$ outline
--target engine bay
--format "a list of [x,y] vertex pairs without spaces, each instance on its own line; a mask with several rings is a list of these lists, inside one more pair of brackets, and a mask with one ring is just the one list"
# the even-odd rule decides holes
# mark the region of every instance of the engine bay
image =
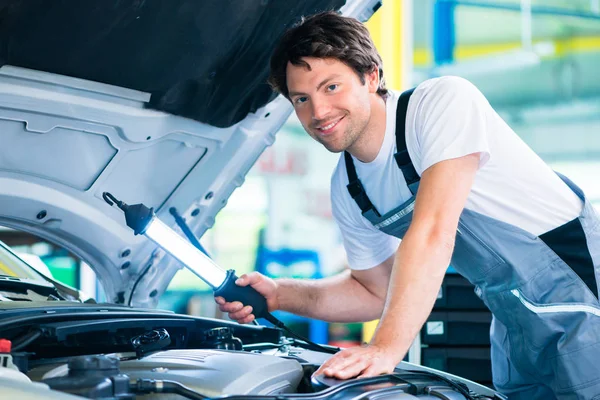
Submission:
[[302,341],[285,337],[280,329],[255,325],[239,325],[233,322],[165,313],[128,309],[128,311],[105,310],[101,312],[65,312],[36,314],[0,320],[1,335],[12,342],[12,350],[0,355],[0,380],[3,386],[22,399],[53,398],[93,399],[135,399],[139,398],[174,399],[199,399],[210,398],[247,399],[366,398],[374,395],[404,399],[501,399],[501,396],[486,388],[452,379],[421,367],[402,362],[392,374],[371,378],[342,381],[314,375],[319,366],[331,356],[327,352],[315,350]]

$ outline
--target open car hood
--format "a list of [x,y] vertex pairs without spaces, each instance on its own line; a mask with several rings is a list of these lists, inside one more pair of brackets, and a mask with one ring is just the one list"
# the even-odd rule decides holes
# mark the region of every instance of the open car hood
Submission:
[[63,1],[0,1],[0,206],[0,225],[30,232],[62,246],[81,257],[97,272],[110,302],[123,303],[141,272],[149,268],[133,298],[134,305],[152,307],[181,266],[144,237],[134,235],[125,224],[122,212],[103,202],[102,193],[107,191],[129,204],[142,203],[154,208],[159,218],[171,226],[176,225],[168,209],[175,207],[199,238],[214,223],[217,212],[223,208],[234,189],[243,183],[245,175],[292,112],[289,102],[280,96],[276,98],[266,83],[270,54],[280,35],[302,16],[329,9],[341,9],[342,13],[366,21],[380,5],[375,0],[237,1],[152,0],[121,2],[62,0]]

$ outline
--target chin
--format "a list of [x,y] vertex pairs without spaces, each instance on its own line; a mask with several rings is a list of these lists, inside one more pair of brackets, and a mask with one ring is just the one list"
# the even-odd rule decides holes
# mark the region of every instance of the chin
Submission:
[[346,150],[348,148],[343,146],[337,145],[339,146],[328,144],[323,143],[324,147],[330,152],[335,153],[340,153]]

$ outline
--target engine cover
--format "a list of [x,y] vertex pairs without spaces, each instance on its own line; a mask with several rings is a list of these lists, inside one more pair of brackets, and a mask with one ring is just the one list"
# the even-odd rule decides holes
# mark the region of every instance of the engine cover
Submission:
[[[295,392],[303,374],[302,366],[297,361],[268,355],[222,350],[171,350],[158,352],[139,359],[120,361],[120,372],[129,376],[133,383],[138,379],[170,380],[178,382],[208,397],[214,397],[231,394],[250,394],[263,395]],[[51,370],[44,374],[43,379],[66,376],[69,370],[65,364]]]

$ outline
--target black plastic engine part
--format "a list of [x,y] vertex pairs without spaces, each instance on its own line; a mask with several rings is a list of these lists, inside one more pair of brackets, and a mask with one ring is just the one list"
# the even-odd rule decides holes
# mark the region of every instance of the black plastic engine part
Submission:
[[160,393],[168,393],[177,394],[183,397],[194,400],[201,400],[206,399],[206,396],[192,390],[177,382],[160,380],[144,379],[138,379],[136,383],[130,385],[132,391],[137,394]]
[[120,362],[117,358],[101,355],[85,356],[71,358],[68,363],[68,367],[69,371],[67,377],[59,377],[46,379],[42,381],[49,385],[52,389],[93,399],[114,400],[123,400],[134,399],[134,395],[130,393],[129,386],[129,377],[120,373],[119,366]]
[[[434,395],[437,397],[451,399],[474,400],[468,388],[463,383],[449,379],[431,372],[425,371],[416,371],[396,369],[393,374],[381,375],[377,377],[343,381],[321,375],[312,376],[311,380],[313,388],[318,391],[334,388],[340,388],[346,386],[351,387],[356,385],[356,382],[367,383],[383,382],[392,385],[406,393],[416,396],[428,394]],[[441,392],[453,391],[453,395],[449,395]],[[387,382],[381,380],[386,379]]]
[[149,331],[144,333],[131,339],[131,343],[138,357],[141,357],[155,351],[163,349],[172,343],[167,329],[162,328]]
[[205,332],[205,344],[209,347],[214,349],[229,350],[242,350],[243,345],[242,341],[238,338],[233,336],[233,332],[231,328],[227,327],[221,327],[217,328],[211,329]]
[[19,370],[21,372],[26,374],[28,372],[29,368],[29,357],[33,355],[35,353],[29,352],[11,352],[12,359],[13,363]]
[[13,339],[13,343],[12,348],[13,352],[21,350],[25,348],[42,336],[43,336],[43,331],[40,329],[33,329],[24,335],[17,338]]

